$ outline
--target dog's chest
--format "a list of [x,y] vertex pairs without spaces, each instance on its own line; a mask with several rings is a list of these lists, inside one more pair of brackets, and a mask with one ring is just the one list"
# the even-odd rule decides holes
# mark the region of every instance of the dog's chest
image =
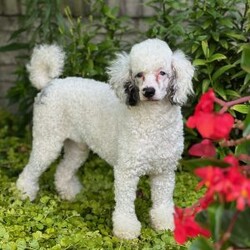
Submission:
[[135,165],[140,165],[139,169],[141,169],[142,174],[155,173],[162,172],[168,164],[171,167],[175,167],[177,161],[180,157],[183,150],[183,126],[182,117],[180,112],[166,112],[164,109],[164,112],[149,112],[139,113],[129,116],[124,124],[123,137],[120,145],[122,145],[122,149],[126,151],[128,156],[135,162]]

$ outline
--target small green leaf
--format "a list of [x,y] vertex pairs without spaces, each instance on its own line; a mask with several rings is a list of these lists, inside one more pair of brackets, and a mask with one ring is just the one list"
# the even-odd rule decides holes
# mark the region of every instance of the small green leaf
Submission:
[[202,237],[199,237],[194,240],[189,248],[189,250],[214,250],[214,248],[209,241],[209,240]]
[[242,104],[236,104],[238,105],[234,105],[231,109],[232,109],[239,112],[243,114],[248,114],[248,109],[249,109],[248,105]]
[[248,113],[245,120],[244,121],[244,125],[245,127],[243,132],[243,136],[246,136],[250,134],[250,108],[249,106]]
[[211,83],[209,79],[204,79],[202,82],[202,93],[204,93],[208,90],[209,86]]
[[226,93],[226,95],[231,96],[236,98],[240,98],[242,96],[237,92],[233,90],[229,89],[225,91]]
[[235,153],[237,156],[243,154],[250,155],[250,141],[246,141],[242,143],[236,147]]
[[223,25],[227,26],[229,28],[233,28],[233,26],[234,26],[231,18],[224,18],[220,20],[220,23]]
[[220,40],[220,43],[223,48],[228,49],[229,45],[227,40]]
[[232,32],[229,32],[225,34],[227,35],[227,36],[231,38],[237,39],[242,41],[246,41],[247,38],[245,38],[247,37],[241,34],[237,34]]
[[199,167],[209,166],[210,165],[212,166],[227,167],[229,166],[229,164],[221,160],[211,158],[204,158],[200,159],[184,160],[179,160],[180,164],[186,167],[187,167],[192,170]]
[[236,66],[232,65],[226,65],[222,67],[217,70],[212,76],[213,81],[217,80],[220,76],[230,69]]
[[206,41],[202,41],[201,43],[203,52],[206,58],[209,58],[209,55],[210,51],[209,53],[208,42]]
[[[233,228],[229,239],[230,244],[234,245],[236,248],[249,249],[250,245],[250,233],[249,235],[250,221],[249,219],[250,215],[250,208],[246,208],[245,210],[239,213],[238,214]],[[225,210],[223,216],[223,228],[227,229],[229,225],[230,222],[235,215],[235,210],[230,209],[232,210]]]
[[18,50],[23,49],[28,49],[29,47],[29,45],[24,43],[13,43],[3,46],[0,47],[0,52],[5,52]]
[[219,37],[221,35],[217,32],[212,32],[212,36],[215,41],[218,42],[219,41]]
[[215,85],[214,84],[214,89],[216,93],[220,95],[224,100],[227,100],[227,98],[224,87],[222,84],[218,83]]
[[209,20],[206,20],[202,25],[202,27],[205,31],[210,25],[211,27],[211,22],[212,24],[211,20],[207,19]]
[[217,54],[214,54],[207,59],[208,62],[218,61],[223,60],[227,58],[225,55],[219,53],[215,53]]
[[220,206],[216,207],[215,214],[215,223],[213,233],[214,231],[214,238],[216,242],[219,241],[221,232],[221,223],[224,210],[222,205],[218,205]]
[[246,46],[243,49],[241,59],[241,65],[242,69],[249,73],[250,73],[250,45]]
[[249,86],[250,82],[250,73],[248,73],[245,78],[244,81],[243,85],[247,85],[248,84]]
[[192,46],[192,48],[191,52],[193,53],[199,48],[199,44],[194,43]]
[[206,60],[202,59],[196,59],[193,61],[193,65],[196,66],[206,65]]

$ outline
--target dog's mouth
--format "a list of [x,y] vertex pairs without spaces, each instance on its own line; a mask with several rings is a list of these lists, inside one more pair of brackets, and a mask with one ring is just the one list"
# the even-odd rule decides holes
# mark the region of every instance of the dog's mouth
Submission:
[[149,102],[156,102],[161,100],[159,98],[151,97],[145,98],[145,96],[142,100],[142,101]]
[[155,102],[160,100],[158,99],[152,98],[148,98],[147,101],[150,101]]

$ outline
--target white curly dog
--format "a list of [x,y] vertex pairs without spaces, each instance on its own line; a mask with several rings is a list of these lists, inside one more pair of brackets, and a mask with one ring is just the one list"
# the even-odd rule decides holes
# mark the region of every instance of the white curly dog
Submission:
[[151,225],[157,230],[174,229],[173,214],[174,210],[173,195],[176,165],[182,154],[184,141],[183,136],[183,124],[180,106],[187,101],[187,97],[192,91],[192,79],[194,72],[194,68],[181,51],[172,52],[167,43],[158,39],[149,39],[133,46],[129,54],[125,53],[118,54],[116,59],[108,69],[109,79],[110,84],[77,77],[58,78],[62,72],[65,54],[57,45],[42,45],[35,48],[28,68],[32,84],[41,91],[36,97],[34,105],[33,130],[33,146],[29,161],[17,181],[17,186],[24,196],[28,196],[30,200],[34,200],[39,189],[39,177],[59,155],[64,146],[64,156],[57,169],[55,176],[55,182],[56,188],[62,198],[71,201],[81,189],[81,185],[76,175],[77,170],[86,161],[90,148],[114,167],[115,185],[115,197],[116,205],[113,214],[113,232],[118,238],[133,239],[140,235],[141,225],[136,216],[134,204],[137,186],[140,176],[149,174],[151,186],[152,207],[150,211]]

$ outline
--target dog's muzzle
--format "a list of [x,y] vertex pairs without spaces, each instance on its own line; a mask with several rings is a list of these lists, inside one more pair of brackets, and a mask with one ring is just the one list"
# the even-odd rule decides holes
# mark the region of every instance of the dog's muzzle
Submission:
[[154,96],[155,93],[155,89],[152,87],[147,87],[142,89],[143,93],[143,94],[146,98],[150,98]]

